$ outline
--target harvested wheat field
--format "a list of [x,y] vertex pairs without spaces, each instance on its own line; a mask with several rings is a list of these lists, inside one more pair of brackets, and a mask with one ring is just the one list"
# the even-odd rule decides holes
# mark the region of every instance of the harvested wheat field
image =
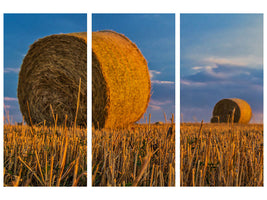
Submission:
[[67,126],[57,127],[36,126],[20,125],[14,125],[4,124],[4,186],[87,186],[87,129],[82,127],[82,129],[74,127],[68,128]]
[[147,123],[148,124],[137,125],[132,125],[127,128],[115,129],[102,129],[100,130],[92,129],[92,185],[95,186],[175,186],[175,124],[166,123],[158,125]]
[[180,132],[180,185],[183,186],[263,186],[263,124],[252,124],[220,123],[181,123]]

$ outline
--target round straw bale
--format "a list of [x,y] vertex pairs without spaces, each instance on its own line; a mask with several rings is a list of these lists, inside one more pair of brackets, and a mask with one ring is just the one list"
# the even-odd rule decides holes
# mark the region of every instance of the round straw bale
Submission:
[[147,63],[137,46],[124,35],[111,31],[100,31],[92,33],[92,119],[93,125],[97,128],[107,128],[122,127],[139,120],[145,112],[149,102],[151,85]]
[[[233,120],[234,123],[239,123],[244,124],[249,123],[250,120],[252,116],[252,111],[250,105],[245,101],[241,99],[234,98],[230,98],[228,99],[223,99],[216,103],[216,104],[213,110],[213,117],[211,118],[211,122],[213,123],[226,122],[230,122]],[[234,114],[234,118],[232,119],[233,114]]]
[[17,92],[21,112],[27,124],[37,124],[46,121],[46,125],[53,125],[57,119],[57,124],[64,124],[66,115],[67,115],[67,125],[71,125],[74,123],[76,114],[79,89],[79,83],[81,78],[81,83],[79,107],[76,124],[79,125],[85,126],[87,121],[87,32],[81,33],[61,34],[48,36],[38,40],[31,45],[29,50],[23,61],[20,71]]

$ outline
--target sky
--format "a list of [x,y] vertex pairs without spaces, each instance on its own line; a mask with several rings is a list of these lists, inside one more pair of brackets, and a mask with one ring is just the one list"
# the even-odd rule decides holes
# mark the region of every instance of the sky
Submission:
[[263,123],[263,14],[180,14],[180,113],[182,122],[192,122],[204,120],[204,122],[209,122],[211,118],[214,105],[220,100],[224,98],[239,98],[248,102],[251,106],[253,115],[251,121],[255,123]]
[[[148,63],[152,86],[151,93],[152,94],[149,105],[145,114],[146,118],[151,112],[151,122],[164,121],[164,112],[166,113],[168,121],[175,112],[175,14],[92,14],[92,30],[94,31],[110,29],[125,35],[138,46]],[[22,122],[22,117],[19,107],[17,96],[17,92],[18,76],[23,59],[32,43],[38,39],[52,34],[78,32],[83,32],[87,31],[87,18],[86,14],[4,14],[4,106],[13,122]],[[144,122],[143,117],[139,122]]]
[[[175,114],[175,14],[92,14],[92,31],[108,30],[112,30],[123,34],[136,44],[147,61],[150,74],[152,88],[151,93],[152,95],[146,112],[144,116],[148,118],[148,114],[151,113],[151,122],[161,121],[165,121],[164,116],[165,111],[168,120],[170,120],[172,114]],[[141,118],[140,123],[145,122],[145,118]]]
[[17,92],[18,76],[23,59],[29,50],[29,46],[33,43],[38,39],[49,35],[62,33],[83,32],[87,31],[87,14],[4,14],[4,75],[4,99],[5,115],[8,111],[11,121],[14,122],[22,122],[22,116],[20,112],[17,96]]

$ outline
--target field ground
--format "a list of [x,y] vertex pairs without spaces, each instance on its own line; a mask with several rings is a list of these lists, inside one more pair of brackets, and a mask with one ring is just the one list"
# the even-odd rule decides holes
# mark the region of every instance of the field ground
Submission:
[[180,130],[180,185],[183,186],[263,186],[263,124],[258,124],[239,125],[237,124],[215,124],[205,123],[202,125],[199,123],[181,123]]
[[[182,123],[180,131],[180,186],[263,186],[263,124],[240,125],[236,124],[218,124]],[[33,127],[22,125],[4,125],[4,186],[87,186],[87,129],[39,126]],[[110,130],[106,129],[100,130],[92,129],[92,186],[175,186],[175,124],[147,125],[134,125],[124,129]]]
[[33,127],[25,125],[4,125],[4,186],[87,186],[87,129],[55,127],[49,128],[45,126]]
[[143,125],[133,125],[127,128],[115,130],[107,130],[109,129],[98,130],[92,129],[92,185],[95,186],[175,186],[175,124],[166,124],[154,125],[147,124]]

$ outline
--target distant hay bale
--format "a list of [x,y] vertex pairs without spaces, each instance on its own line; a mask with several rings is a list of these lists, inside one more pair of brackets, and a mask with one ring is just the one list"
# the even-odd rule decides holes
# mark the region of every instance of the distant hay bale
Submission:
[[149,102],[151,85],[147,63],[137,46],[133,43],[124,35],[111,31],[100,31],[92,33],[92,123],[97,128],[103,128],[122,127],[139,120],[145,112]]
[[227,122],[231,122],[233,113],[234,113],[233,123],[239,123],[244,124],[249,123],[250,120],[252,116],[252,111],[250,105],[245,101],[241,99],[234,98],[230,98],[228,99],[223,99],[216,103],[216,104],[213,110],[213,117],[211,118],[211,122],[214,123]]
[[[19,78],[17,92],[21,112],[27,124],[31,124],[29,116],[30,116],[33,124],[37,124],[45,121],[49,125],[54,124],[54,119],[58,115],[57,124],[63,124],[65,120],[65,115],[67,115],[67,124],[72,125],[75,119],[77,105],[77,101],[79,85],[79,80],[81,79],[80,101],[77,119],[77,125],[85,126],[87,121],[87,32],[81,33],[61,34],[48,36],[38,40],[31,45],[29,50],[23,61],[19,75]],[[51,104],[54,115],[52,115]]]

